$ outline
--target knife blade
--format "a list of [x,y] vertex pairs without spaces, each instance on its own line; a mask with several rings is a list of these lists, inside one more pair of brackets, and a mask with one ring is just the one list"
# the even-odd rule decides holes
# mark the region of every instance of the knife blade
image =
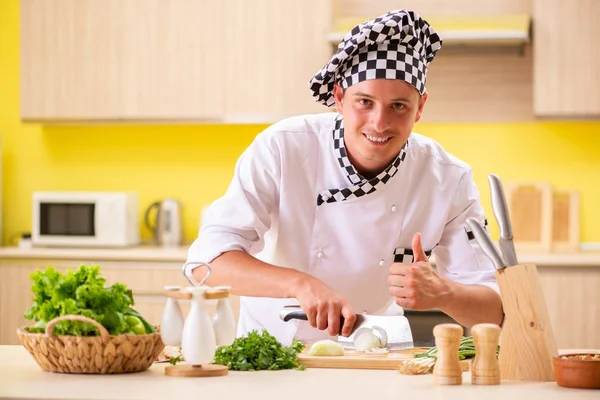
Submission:
[[506,199],[502,184],[498,176],[494,174],[490,174],[488,178],[491,194],[492,207],[494,215],[500,227],[500,237],[498,241],[499,247],[507,266],[513,266],[518,264],[518,260],[514,244],[514,240],[510,216]]
[[507,267],[500,253],[494,244],[491,238],[488,234],[483,228],[481,224],[474,218],[468,218],[466,222],[469,227],[470,227],[477,242],[482,249],[486,255],[492,262],[497,270],[501,270]]
[[[350,334],[346,337],[339,335],[337,340],[344,348],[354,348],[354,342],[357,332],[363,328],[367,328],[371,329],[377,327],[382,328],[387,336],[388,350],[400,350],[414,348],[412,333],[408,319],[404,316],[380,316],[365,314],[356,314],[356,321]],[[284,306],[280,313],[280,319],[286,322],[295,319],[308,321],[306,314],[300,306]],[[342,315],[340,323],[342,327],[345,319]]]

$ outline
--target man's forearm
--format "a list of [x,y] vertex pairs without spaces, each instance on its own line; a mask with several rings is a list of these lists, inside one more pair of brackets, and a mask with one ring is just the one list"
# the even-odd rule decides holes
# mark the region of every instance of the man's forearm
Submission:
[[448,315],[460,324],[469,328],[478,323],[493,323],[500,325],[503,320],[503,311],[501,298],[497,292],[491,288],[483,285],[467,285],[451,281],[448,284],[450,289],[446,299],[444,299],[443,304],[439,309]]
[[[210,263],[211,269],[211,275],[205,283],[210,286],[231,286],[232,293],[243,296],[251,296],[281,298],[294,298],[296,290],[309,276],[301,272],[293,269],[275,266],[261,261],[254,257],[242,251],[230,251],[219,256]],[[194,280],[199,281],[206,275],[206,269],[201,267],[193,270]]]

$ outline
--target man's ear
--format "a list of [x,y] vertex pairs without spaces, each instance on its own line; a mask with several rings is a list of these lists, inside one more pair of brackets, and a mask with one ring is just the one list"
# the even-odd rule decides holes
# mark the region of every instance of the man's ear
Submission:
[[421,98],[419,102],[418,110],[416,114],[415,121],[415,123],[419,121],[421,117],[424,107],[428,97],[428,93],[425,93],[425,94],[421,96]]
[[338,113],[341,114],[343,113],[343,100],[344,92],[342,88],[341,88],[337,82],[336,84],[335,82],[333,91],[335,102],[336,108]]

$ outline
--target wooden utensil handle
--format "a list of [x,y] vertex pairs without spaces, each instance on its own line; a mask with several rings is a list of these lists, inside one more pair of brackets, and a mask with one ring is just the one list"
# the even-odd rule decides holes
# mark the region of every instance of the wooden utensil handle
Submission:
[[193,298],[192,297],[191,293],[179,291],[165,291],[164,294],[167,297],[184,300],[190,300]]
[[[220,289],[212,291],[211,292],[209,288],[209,291],[204,294],[204,298],[209,300],[214,299],[218,299],[225,298],[229,297],[229,292],[225,290],[220,290]],[[182,291],[165,291],[164,294],[167,297],[183,300],[191,300],[192,298],[191,293]]]

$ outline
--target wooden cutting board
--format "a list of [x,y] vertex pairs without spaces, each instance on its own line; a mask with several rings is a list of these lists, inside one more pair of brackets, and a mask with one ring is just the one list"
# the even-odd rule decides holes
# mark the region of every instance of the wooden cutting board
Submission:
[[402,361],[414,358],[414,353],[420,353],[428,350],[429,348],[420,347],[404,350],[395,350],[383,355],[377,354],[368,354],[351,350],[346,350],[344,356],[313,356],[309,355],[310,346],[298,355],[298,363],[308,368],[325,368],[348,369],[372,369],[393,370],[397,369]]
[[525,182],[521,181],[508,181],[503,184],[508,205],[514,238],[514,243],[517,253],[551,253],[552,241],[553,203],[553,189],[550,182],[542,181]]
[[560,190],[554,190],[553,195],[552,248],[552,252],[569,253],[579,252],[580,243],[580,224],[579,195],[578,191],[562,189]]

